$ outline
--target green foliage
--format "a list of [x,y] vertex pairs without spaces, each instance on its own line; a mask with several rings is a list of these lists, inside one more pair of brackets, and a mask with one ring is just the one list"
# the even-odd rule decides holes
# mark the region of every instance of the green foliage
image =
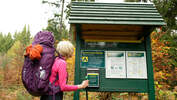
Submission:
[[[54,33],[55,39],[59,41],[63,39],[71,39],[72,35],[70,35],[68,29],[67,29],[65,24],[64,24],[63,19],[61,23],[61,21],[62,13],[61,10],[58,15],[58,13],[54,13],[54,14],[53,18],[49,19],[48,21],[48,25],[46,29],[44,29],[50,31]],[[60,2],[57,0],[52,2],[46,1],[48,0],[43,0],[42,2],[43,4],[47,4],[55,7],[57,10],[60,9],[62,3],[58,3]],[[66,13],[66,18],[68,18],[70,13],[69,13],[71,8],[71,4],[70,2],[67,6],[67,8],[64,12]],[[71,0],[74,1],[90,1],[90,0]],[[91,1],[95,1],[96,0],[92,0]]]
[[[118,95],[122,95],[121,96],[125,95],[125,93],[113,93],[112,96],[112,100],[124,100],[123,97],[118,97]],[[129,94],[127,93],[126,93],[127,95]]]
[[55,17],[55,18],[48,20],[48,25],[46,29],[45,30],[52,32],[53,32],[55,39],[56,40],[68,39],[69,33],[64,24],[63,23],[62,28],[63,26],[62,31],[59,29],[60,24],[59,23],[59,17]]
[[19,40],[23,45],[24,46],[28,45],[30,41],[31,37],[30,39],[31,33],[30,35],[29,26],[27,31],[26,27],[25,25],[22,31],[23,32],[16,32],[12,38],[11,33],[6,34],[8,35],[2,35],[4,34],[0,33],[0,45],[1,43],[0,48],[0,53],[7,53],[8,50],[13,46],[14,42]]
[[[157,70],[167,74],[164,76],[169,80],[161,80],[161,82],[165,82],[168,86],[169,84],[169,89],[171,90],[176,86],[177,82],[177,76],[176,78],[177,71],[176,73],[177,67],[177,34],[177,4],[177,0],[153,0],[153,1],[156,6],[156,7],[160,13],[167,24],[167,25],[162,27],[159,33],[157,31],[156,35],[158,36],[151,38],[155,38],[157,37],[159,38],[159,42],[163,43],[168,49],[169,50],[161,50],[161,52],[165,54],[164,57],[167,57],[168,55],[168,62],[166,63],[162,63],[161,67]],[[164,67],[162,66],[166,66],[169,68]]]
[[[14,44],[7,52],[7,56],[13,58],[18,55],[17,52],[18,51],[23,47],[21,42],[18,40],[17,41],[16,40]],[[24,50],[23,48],[22,50]]]
[[16,32],[13,38],[12,37],[10,33],[7,35],[2,35],[2,33],[0,33],[0,43],[3,45],[0,45],[0,51],[1,49],[0,56],[0,75],[1,73],[0,80],[0,99],[5,100],[32,100],[32,98],[28,93],[24,92],[24,90],[21,79],[21,73],[22,67],[24,60],[23,56],[25,48],[25,46],[29,44],[31,41],[29,27],[27,31],[26,25],[21,32]]
[[126,2],[138,2],[142,0],[140,0],[123,0]]
[[[55,39],[56,40],[60,41],[60,40],[64,39],[68,39],[69,35],[69,31],[67,30],[65,24],[64,26],[64,22],[61,23],[61,17],[60,13],[61,13],[60,11],[58,15],[58,13],[54,13],[53,16],[54,17],[48,20],[48,25],[46,29],[43,30],[45,30],[53,32]],[[46,1],[42,0],[44,1],[41,3],[51,5],[55,7],[57,9],[59,9],[60,5],[61,6],[58,2],[60,1],[57,1],[57,0],[53,2]]]
[[73,98],[74,91],[70,91],[72,92],[64,92],[63,100],[64,99],[65,100],[72,100]]
[[28,29],[26,28],[26,24],[21,32],[16,32],[14,35],[15,41],[19,41],[18,40],[22,43],[24,47],[30,43],[31,37],[29,26],[28,25]]
[[159,93],[160,94],[155,97],[159,100],[173,100],[171,99],[170,98],[170,97],[173,98],[171,97],[175,98],[176,93],[175,92],[167,91],[160,90]]
[[173,29],[177,30],[177,25],[176,21],[177,13],[177,0],[153,0],[153,1],[157,8],[160,13],[165,20],[167,24],[168,25],[164,28],[167,30],[168,29]]
[[57,7],[57,8],[60,7],[59,0],[57,0],[53,2],[45,1],[47,0],[42,0],[42,3],[45,4],[49,4],[49,5]]
[[47,30],[53,32],[53,33],[55,37],[55,39],[60,39],[59,31],[59,27],[58,26],[59,22],[56,21],[59,19],[52,19],[48,20],[48,25],[46,29]]
[[12,38],[11,33],[8,33],[8,35],[3,35],[1,32],[0,34],[0,45],[1,43],[0,47],[0,51],[1,53],[5,53],[9,50],[7,49],[10,49],[14,42],[14,40]]
[[17,100],[32,100],[32,96],[30,95],[28,95],[20,91],[18,92],[17,93]]
[[1,61],[0,66],[3,67],[4,72],[6,69],[6,68],[11,60],[9,57],[8,58],[6,54],[2,54],[4,55],[1,55]]
[[147,0],[123,0],[126,2],[139,2],[144,1],[142,2],[147,2]]

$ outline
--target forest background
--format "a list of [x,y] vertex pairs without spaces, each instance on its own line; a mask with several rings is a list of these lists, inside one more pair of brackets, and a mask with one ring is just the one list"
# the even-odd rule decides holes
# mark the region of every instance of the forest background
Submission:
[[[152,54],[154,77],[155,83],[154,81],[155,86],[156,100],[177,100],[177,0],[151,0],[155,5],[157,9],[167,24],[168,25],[155,29],[151,34],[151,42]],[[21,32],[15,32],[13,36],[9,33],[5,35],[0,32],[0,100],[39,100],[39,97],[34,97],[28,94],[28,93],[24,88],[21,78],[21,73],[24,59],[24,55],[25,47],[29,45],[32,42],[33,38],[31,35],[29,26],[25,26]],[[53,32],[56,40],[56,44],[62,40],[70,40],[75,44],[72,34],[72,29],[67,29],[64,23],[66,21],[60,17],[64,15],[60,12],[58,13],[54,13],[54,17],[48,20],[48,26],[42,30],[47,30]],[[89,100],[147,100],[148,97],[146,93],[123,93],[107,92],[101,93],[97,92],[97,93],[91,92],[93,93],[89,93]],[[69,79],[68,84],[74,84],[74,68],[75,58],[73,57],[67,61],[69,66],[68,67]],[[52,2],[41,0],[41,3],[50,5],[59,9],[63,1],[64,0]],[[73,100],[73,92],[66,92],[64,95],[64,100]],[[67,19],[69,15],[70,5],[68,3],[67,8],[64,12]],[[127,2],[141,2],[139,1],[147,2],[147,0],[124,0]],[[85,100],[85,92],[81,92],[80,99]],[[88,1],[86,0],[76,0],[78,1]],[[88,0],[91,1],[95,0]]]

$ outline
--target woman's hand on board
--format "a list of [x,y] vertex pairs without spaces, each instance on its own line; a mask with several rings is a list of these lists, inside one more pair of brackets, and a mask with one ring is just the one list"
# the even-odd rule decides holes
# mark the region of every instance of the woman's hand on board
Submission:
[[78,88],[81,89],[86,88],[88,86],[89,82],[89,80],[84,80],[79,86],[78,84]]

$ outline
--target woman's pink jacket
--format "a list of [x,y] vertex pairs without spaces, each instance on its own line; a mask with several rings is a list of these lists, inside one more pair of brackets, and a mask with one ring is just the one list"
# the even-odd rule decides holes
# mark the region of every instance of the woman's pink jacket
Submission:
[[79,88],[78,87],[77,85],[67,85],[67,79],[68,75],[67,77],[68,73],[67,75],[67,69],[66,71],[67,64],[65,60],[61,58],[57,57],[55,60],[53,65],[52,68],[51,76],[50,76],[49,80],[51,83],[54,82],[58,74],[59,78],[60,79],[55,82],[55,85],[59,85],[61,89],[61,91],[75,91]]

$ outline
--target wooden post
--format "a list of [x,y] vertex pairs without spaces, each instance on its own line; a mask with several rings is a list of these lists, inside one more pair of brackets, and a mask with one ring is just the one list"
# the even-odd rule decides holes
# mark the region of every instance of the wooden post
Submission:
[[[75,82],[74,80],[75,85],[79,84],[79,74],[80,72],[79,73],[80,69],[79,71],[80,65],[80,59],[81,45],[81,41],[80,37],[81,33],[81,26],[82,25],[78,24],[76,26],[76,48],[75,63]],[[79,100],[79,95],[80,91],[79,90],[75,92],[74,93],[74,100]]]
[[153,68],[152,63],[152,59],[151,46],[150,35],[146,37],[145,40],[145,45],[146,53],[147,57],[146,55],[147,59],[147,64],[148,78],[148,99],[151,100],[155,100],[155,94],[154,81]]

